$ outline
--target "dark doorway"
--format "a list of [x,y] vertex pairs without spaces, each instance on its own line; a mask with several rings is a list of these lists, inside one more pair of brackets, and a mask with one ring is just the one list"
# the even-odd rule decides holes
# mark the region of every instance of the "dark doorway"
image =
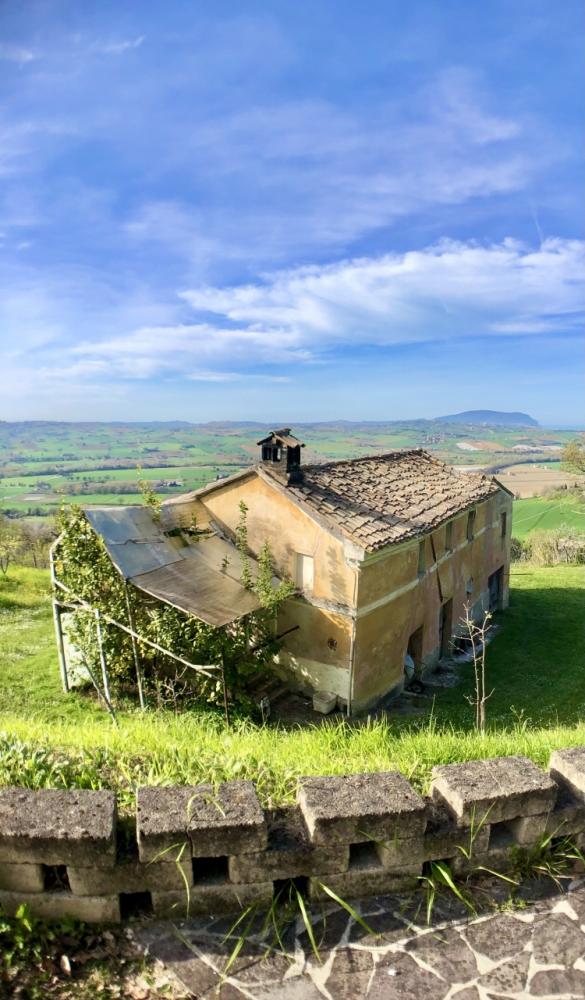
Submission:
[[494,573],[491,574],[488,580],[489,598],[489,611],[495,611],[501,608],[503,576],[503,566]]
[[440,612],[439,629],[439,641],[440,657],[448,656],[451,652],[451,646],[453,610],[453,602],[451,598],[442,605]]
[[424,626],[421,626],[409,637],[407,648],[407,653],[414,662],[415,670],[415,676],[420,676],[422,671],[423,659],[423,640]]

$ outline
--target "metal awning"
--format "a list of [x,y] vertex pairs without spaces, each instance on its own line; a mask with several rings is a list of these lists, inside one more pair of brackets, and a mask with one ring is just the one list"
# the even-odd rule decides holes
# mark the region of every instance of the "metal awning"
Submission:
[[[145,593],[194,616],[206,623],[217,627],[225,625],[259,609],[261,605],[256,595],[241,584],[241,556],[233,544],[216,534],[191,540],[185,535],[167,536],[146,507],[128,506],[93,508],[84,510],[89,522],[102,539],[114,564],[123,577]],[[257,562],[250,558],[250,567],[253,577],[258,572]]]

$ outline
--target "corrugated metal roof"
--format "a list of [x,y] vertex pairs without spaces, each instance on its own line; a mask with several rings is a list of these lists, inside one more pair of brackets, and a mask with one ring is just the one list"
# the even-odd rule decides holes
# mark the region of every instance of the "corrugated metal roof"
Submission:
[[[100,535],[114,564],[124,578],[140,589],[161,601],[172,605],[211,625],[220,627],[259,609],[261,605],[255,594],[243,587],[240,581],[241,564],[239,552],[233,544],[214,534],[192,542],[181,536],[168,537],[146,507],[128,506],[86,509],[85,513],[94,530]],[[257,574],[257,564],[250,558],[251,575]]]

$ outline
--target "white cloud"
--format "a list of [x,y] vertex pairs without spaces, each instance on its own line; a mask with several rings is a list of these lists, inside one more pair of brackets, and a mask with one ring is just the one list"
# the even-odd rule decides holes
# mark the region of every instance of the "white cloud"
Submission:
[[256,368],[318,362],[337,348],[377,347],[482,336],[492,338],[521,334],[534,336],[575,329],[584,307],[584,242],[549,238],[536,250],[512,240],[489,246],[445,240],[424,250],[297,268],[267,275],[256,283],[222,288],[209,286],[180,292],[181,299],[204,318],[181,324],[146,325],[98,342],[85,341],[67,349],[73,365],[70,374],[101,373],[125,378],[182,377],[194,380],[225,382],[256,375]]

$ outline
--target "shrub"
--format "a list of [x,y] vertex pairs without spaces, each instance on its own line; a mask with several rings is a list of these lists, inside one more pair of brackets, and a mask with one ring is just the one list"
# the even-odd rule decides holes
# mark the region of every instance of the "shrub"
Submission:
[[558,528],[548,531],[533,531],[530,536],[530,560],[536,565],[581,564],[585,564],[585,535],[573,527],[562,525]]

